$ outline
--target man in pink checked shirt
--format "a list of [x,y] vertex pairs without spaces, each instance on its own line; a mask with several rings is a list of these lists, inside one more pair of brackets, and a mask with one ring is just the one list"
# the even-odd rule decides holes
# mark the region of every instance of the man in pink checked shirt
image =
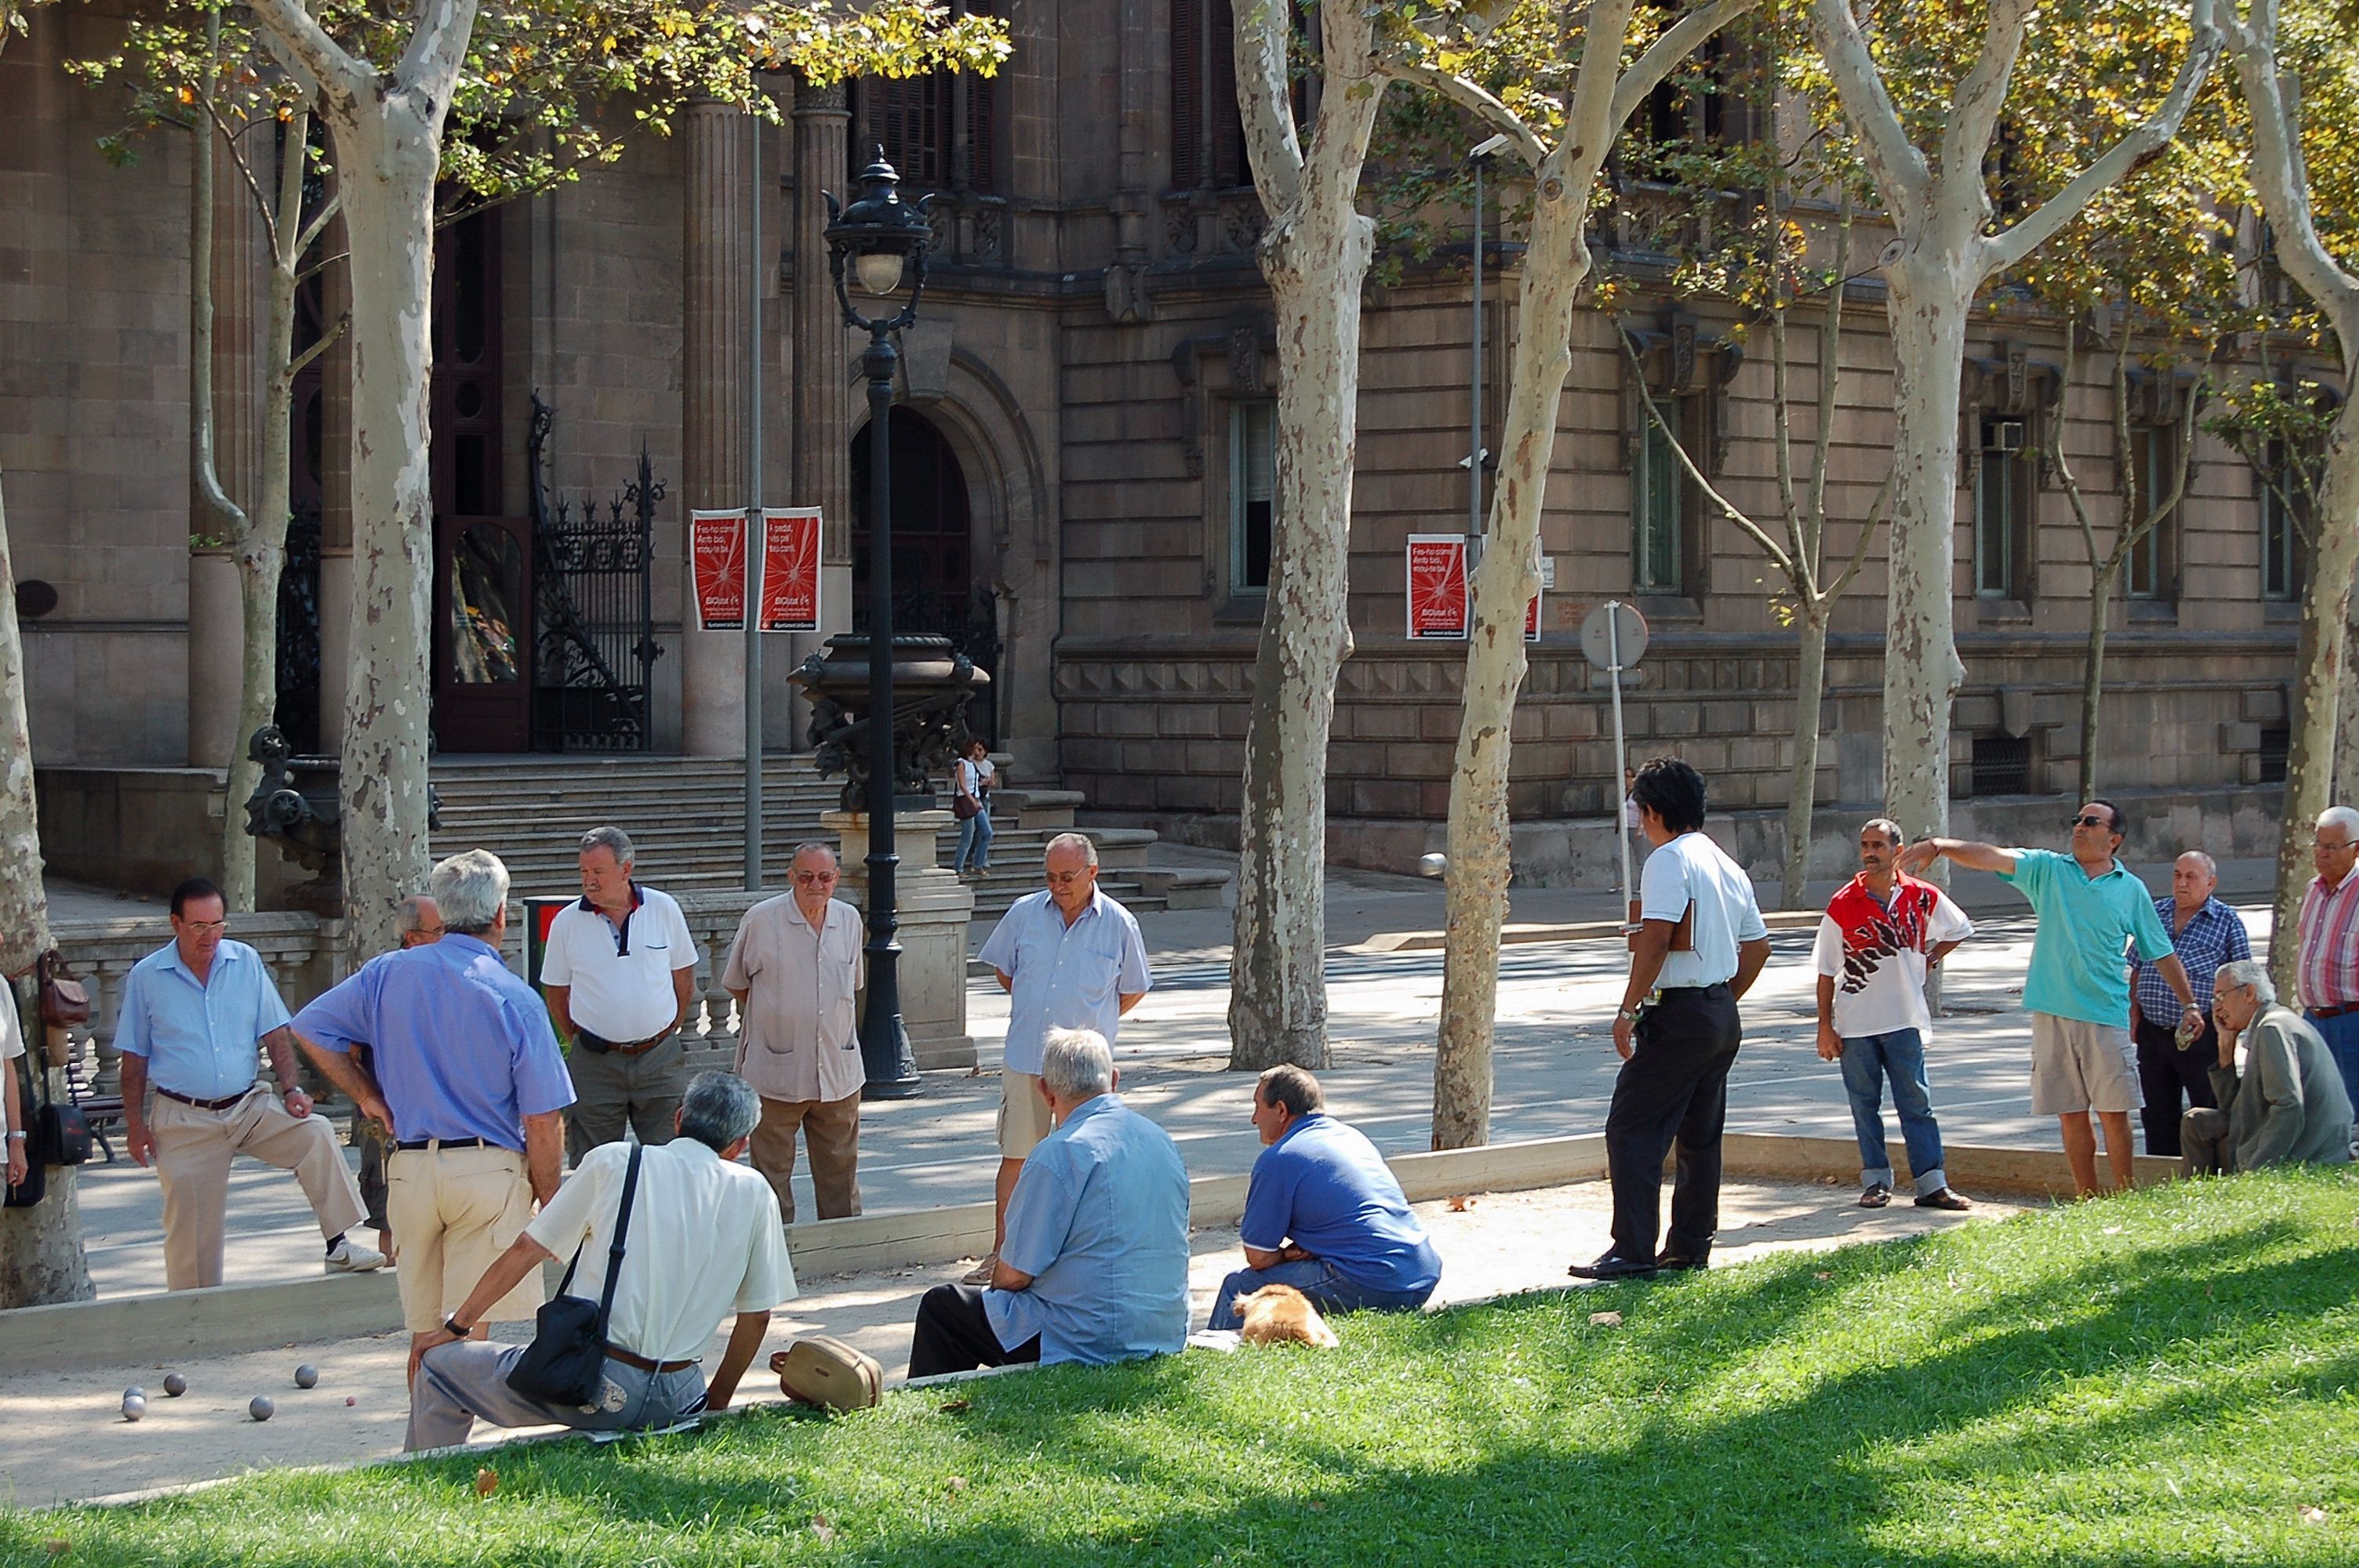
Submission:
[[2342,1074],[2345,1088],[2359,1100],[2359,877],[2353,874],[2359,859],[2359,809],[2336,805],[2321,813],[2315,821],[2312,853],[2317,877],[2305,892],[2299,917],[2298,989],[2308,1018],[2324,1038]]

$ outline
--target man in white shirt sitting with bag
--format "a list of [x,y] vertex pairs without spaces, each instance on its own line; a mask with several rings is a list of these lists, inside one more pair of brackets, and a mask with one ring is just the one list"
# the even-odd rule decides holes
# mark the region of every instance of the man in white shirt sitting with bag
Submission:
[[[761,1110],[756,1092],[734,1075],[707,1072],[690,1082],[677,1115],[678,1138],[659,1147],[613,1142],[592,1150],[440,1332],[427,1336],[405,1446],[411,1450],[462,1444],[478,1418],[504,1427],[556,1424],[593,1431],[661,1427],[689,1414],[726,1408],[766,1332],[773,1306],[798,1294],[776,1196],[764,1177],[739,1162]],[[556,1259],[578,1260],[579,1284],[570,1278],[560,1292],[596,1302],[603,1294],[630,1160],[640,1160],[605,1336],[605,1360],[595,1400],[576,1407],[528,1396],[509,1386],[509,1375],[531,1347],[466,1339],[478,1321],[532,1270]],[[736,1321],[720,1365],[708,1382],[699,1364],[721,1318],[734,1311]]]

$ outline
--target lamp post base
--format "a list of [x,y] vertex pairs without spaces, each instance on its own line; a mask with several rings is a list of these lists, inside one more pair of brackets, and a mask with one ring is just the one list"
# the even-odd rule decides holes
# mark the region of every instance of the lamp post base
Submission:
[[864,1101],[894,1100],[917,1098],[923,1089],[902,1015],[897,1012],[885,1019],[864,1020],[861,1034],[863,1058],[868,1076],[860,1094]]

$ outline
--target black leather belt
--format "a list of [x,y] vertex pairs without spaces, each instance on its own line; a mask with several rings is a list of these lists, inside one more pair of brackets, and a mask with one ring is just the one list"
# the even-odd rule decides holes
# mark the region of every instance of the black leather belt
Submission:
[[438,1147],[445,1150],[497,1147],[481,1136],[453,1139],[425,1139],[396,1141],[395,1148],[400,1151],[426,1151],[432,1147]]
[[253,1092],[251,1088],[217,1099],[201,1099],[158,1087],[154,1091],[161,1097],[198,1108],[210,1111],[223,1109],[238,1104]]

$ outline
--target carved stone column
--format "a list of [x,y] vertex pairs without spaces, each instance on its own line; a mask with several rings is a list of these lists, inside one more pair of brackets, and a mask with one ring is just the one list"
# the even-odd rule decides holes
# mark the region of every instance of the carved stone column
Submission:
[[681,666],[683,752],[691,756],[743,756],[745,741],[744,633],[697,630],[692,568],[686,545],[688,510],[732,510],[745,505],[747,462],[745,431],[752,276],[747,221],[749,145],[747,115],[724,104],[700,102],[686,113],[683,258],[684,319],[684,477]]
[[794,236],[794,492],[796,503],[823,508],[821,631],[797,640],[797,660],[821,649],[826,638],[852,626],[852,498],[849,448],[852,438],[853,341],[835,297],[824,235],[827,215],[821,191],[846,197],[849,115],[845,91],[842,84],[822,88],[799,82],[792,113],[797,162]]
[[[266,300],[267,238],[249,188],[228,152],[208,141],[214,150],[213,197],[214,254],[212,257],[214,459],[219,480],[232,501],[250,511],[257,500],[264,389],[262,355]],[[238,574],[232,557],[217,548],[193,548],[190,555],[188,678],[190,763],[197,767],[225,768],[245,739],[235,734],[242,684],[243,620]],[[211,535],[210,514],[191,493],[191,535]]]

